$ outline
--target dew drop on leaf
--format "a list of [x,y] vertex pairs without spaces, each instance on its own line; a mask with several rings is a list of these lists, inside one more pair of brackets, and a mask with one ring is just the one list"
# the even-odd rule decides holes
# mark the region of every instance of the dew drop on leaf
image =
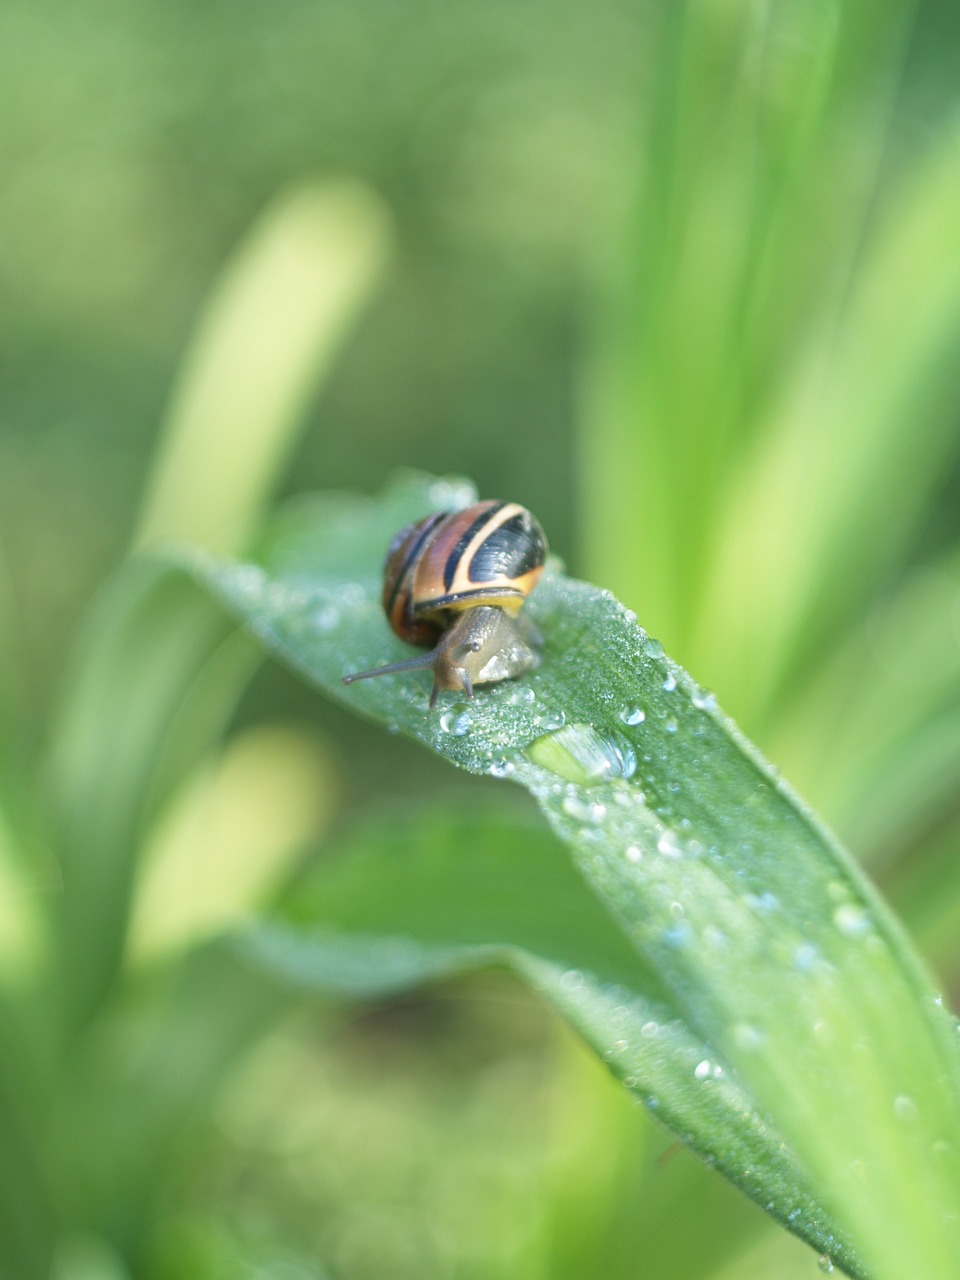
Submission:
[[443,732],[456,737],[465,736],[470,730],[474,722],[473,716],[469,710],[454,706],[444,711],[440,719],[440,724]]
[[570,724],[537,739],[528,747],[528,754],[533,762],[576,784],[587,786],[632,776],[636,769],[636,755],[628,744],[619,742],[586,724]]

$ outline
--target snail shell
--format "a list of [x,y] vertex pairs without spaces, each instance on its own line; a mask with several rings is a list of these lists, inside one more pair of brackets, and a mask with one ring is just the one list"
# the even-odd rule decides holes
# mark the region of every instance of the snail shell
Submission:
[[548,547],[542,529],[531,513],[517,503],[485,500],[453,513],[437,512],[400,530],[391,543],[384,566],[383,607],[393,632],[411,644],[436,645],[430,654],[346,677],[344,682],[432,666],[435,680],[430,702],[433,707],[440,688],[462,689],[471,698],[473,684],[489,683],[520,674],[538,663],[533,630],[514,619],[542,573]]

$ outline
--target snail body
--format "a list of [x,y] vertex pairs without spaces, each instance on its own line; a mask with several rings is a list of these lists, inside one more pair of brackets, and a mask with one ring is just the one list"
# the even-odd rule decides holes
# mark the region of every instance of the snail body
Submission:
[[384,566],[383,609],[394,632],[408,643],[434,646],[428,654],[344,677],[344,683],[409,670],[432,668],[435,677],[429,705],[435,705],[440,689],[462,690],[471,699],[474,685],[497,682],[518,675],[537,665],[536,632],[516,616],[541,575],[548,547],[541,527],[529,511],[515,503],[485,501],[453,513],[437,512],[400,530],[391,543]]

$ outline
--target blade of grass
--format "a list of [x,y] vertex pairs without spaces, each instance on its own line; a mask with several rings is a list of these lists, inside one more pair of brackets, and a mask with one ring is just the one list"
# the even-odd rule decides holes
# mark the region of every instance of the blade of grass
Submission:
[[[66,697],[57,723],[48,784],[56,815],[64,889],[58,904],[55,932],[63,986],[63,1016],[68,1026],[82,1024],[101,1000],[115,976],[123,950],[138,849],[149,824],[152,806],[164,799],[156,782],[177,725],[189,719],[183,707],[200,683],[199,697],[207,706],[198,672],[216,676],[216,700],[236,698],[250,671],[250,649],[245,645],[228,683],[223,663],[215,659],[222,643],[238,652],[223,621],[195,589],[159,564],[143,561],[129,564],[99,599],[76,651]],[[210,718],[202,715],[189,736],[189,750],[197,754],[206,747]]]
[[[913,572],[872,609],[871,614],[834,645],[831,655],[798,690],[782,716],[773,743],[773,753],[865,854],[893,856],[953,805],[960,755],[960,554],[955,552]],[[836,716],[835,731],[824,742],[816,727]]]
[[955,251],[960,221],[960,193],[955,138],[951,132],[919,166],[865,248],[838,330],[824,326],[770,408],[768,427],[730,485],[721,539],[703,601],[696,658],[756,723],[773,709],[773,700],[867,598],[914,531],[924,503],[957,450],[953,408],[957,387],[956,345],[960,342],[960,260]]
[[[661,80],[635,214],[625,234],[627,273],[622,242],[613,250],[594,357],[587,379],[582,455],[587,560],[593,572],[648,616],[661,634],[686,656],[699,639],[699,607],[725,512],[723,491],[749,443],[766,433],[768,399],[798,343],[805,346],[810,330],[833,334],[858,257],[888,126],[910,7],[901,4],[873,6],[824,4],[732,5],[698,1],[664,8],[663,31],[656,40]],[[655,530],[657,555],[636,555]]]
[[[623,933],[682,1011],[684,1035],[714,1047],[701,1074],[718,1069],[745,1089],[754,1114],[777,1128],[816,1189],[825,1220],[841,1224],[872,1278],[951,1277],[960,1248],[960,1228],[951,1210],[960,1195],[960,1051],[954,1026],[934,998],[932,983],[888,910],[851,861],[714,704],[608,594],[549,570],[528,607],[546,639],[543,665],[522,682],[482,691],[471,707],[425,709],[425,691],[415,675],[342,687],[341,674],[403,656],[379,609],[379,564],[395,528],[469,490],[413,475],[376,501],[345,497],[297,505],[266,541],[259,564],[231,565],[196,556],[192,569],[271,651],[348,706],[410,735],[462,767],[519,782],[532,793]],[[602,990],[584,1013],[589,1036],[605,1035],[609,998]],[[795,1204],[783,1197],[774,1205],[788,1221]]]
[[166,538],[189,538],[222,552],[239,550],[248,536],[261,503],[268,497],[292,446],[308,398],[321,383],[381,273],[388,248],[389,226],[386,211],[373,192],[356,183],[311,183],[283,192],[267,209],[229,265],[210,300],[176,388],[136,539],[138,547]]

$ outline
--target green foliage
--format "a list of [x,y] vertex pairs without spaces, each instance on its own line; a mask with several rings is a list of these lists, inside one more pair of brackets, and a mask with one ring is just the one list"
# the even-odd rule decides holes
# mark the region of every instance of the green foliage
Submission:
[[[510,923],[518,905],[552,900],[559,890],[544,884],[511,887],[497,836],[475,831],[468,868],[442,865],[467,841],[447,838],[439,855],[415,828],[403,863],[344,873],[354,907],[342,918],[336,878],[321,872],[312,909],[297,912],[303,931],[266,936],[259,947],[269,966],[353,995],[422,979],[457,964],[504,958],[535,981],[661,1117],[775,1215],[855,1274],[896,1277],[919,1265],[926,1275],[950,1275],[958,1248],[949,1208],[957,1193],[960,1062],[955,1030],[897,926],[847,858],[704,693],[609,595],[550,570],[527,607],[546,638],[542,668],[525,678],[429,713],[421,675],[396,676],[343,689],[342,674],[394,659],[402,648],[382,618],[377,554],[398,527],[439,506],[473,500],[469,487],[411,476],[378,502],[340,497],[299,504],[270,531],[258,562],[235,565],[199,560],[196,571],[267,648],[324,689],[470,769],[519,782],[532,793],[610,915],[572,924],[566,904],[535,921],[548,940],[529,950],[526,923]],[[388,936],[373,940],[312,936],[332,924]],[[620,954],[596,956],[597,934],[618,929],[624,937]],[[354,873],[383,892],[381,903],[365,903]],[[535,876],[527,850],[515,874]],[[466,914],[462,921],[454,905],[458,883]]]
[[[0,440],[0,1276],[26,1280],[205,1280],[250,1273],[343,1280],[635,1280],[810,1276],[810,1248],[776,1227],[709,1164],[855,1275],[953,1275],[957,1193],[956,1036],[913,952],[877,895],[718,709],[609,597],[553,571],[531,602],[548,642],[537,674],[430,713],[416,678],[341,688],[339,674],[402,653],[375,604],[377,568],[394,525],[429,504],[465,501],[465,486],[410,478],[383,500],[309,499],[264,524],[263,508],[291,462],[299,489],[375,486],[395,464],[472,472],[485,492],[527,502],[574,565],[616,593],[720,699],[876,872],[950,990],[958,972],[957,356],[956,15],[931,0],[551,4],[366,6],[293,0],[280,10],[94,0],[82,9],[13,0],[0,12],[0,116],[8,159],[2,221],[4,425]],[[133,559],[87,599],[132,540],[191,539],[244,565],[187,559],[262,641],[233,623],[165,554]],[[393,264],[378,303],[346,345],[390,246]],[[334,697],[331,704],[262,656],[266,646]],[[311,182],[313,173],[362,174],[381,195],[349,181]],[[173,383],[153,468],[144,460]],[[489,776],[455,784],[448,760]],[[584,277],[593,302],[583,360]],[[378,814],[381,789],[408,802]]]

